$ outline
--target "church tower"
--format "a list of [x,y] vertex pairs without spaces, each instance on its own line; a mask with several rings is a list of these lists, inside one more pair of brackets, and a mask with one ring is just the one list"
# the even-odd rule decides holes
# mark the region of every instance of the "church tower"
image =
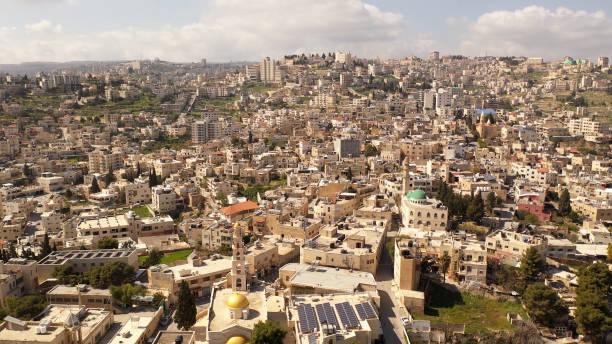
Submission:
[[234,226],[233,235],[233,247],[232,269],[231,273],[232,277],[232,291],[247,291],[247,274],[248,274],[245,257],[245,249],[243,239],[242,228],[237,222]]

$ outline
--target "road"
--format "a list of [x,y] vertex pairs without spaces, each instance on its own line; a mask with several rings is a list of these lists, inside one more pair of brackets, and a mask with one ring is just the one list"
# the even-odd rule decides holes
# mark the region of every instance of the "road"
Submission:
[[[398,300],[396,299],[392,290],[393,270],[393,264],[390,256],[387,250],[385,249],[378,267],[376,278],[378,291],[381,299],[380,304],[380,320],[382,325],[385,342],[387,344],[393,344],[404,343],[403,325],[400,318],[405,315]],[[391,232],[388,237],[393,237],[395,233]]]

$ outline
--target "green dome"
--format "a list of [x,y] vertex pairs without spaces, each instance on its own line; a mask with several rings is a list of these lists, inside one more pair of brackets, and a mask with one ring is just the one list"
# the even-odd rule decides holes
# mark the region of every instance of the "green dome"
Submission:
[[421,200],[426,199],[426,195],[425,192],[419,189],[416,190],[411,192],[406,195],[407,198],[410,199]]

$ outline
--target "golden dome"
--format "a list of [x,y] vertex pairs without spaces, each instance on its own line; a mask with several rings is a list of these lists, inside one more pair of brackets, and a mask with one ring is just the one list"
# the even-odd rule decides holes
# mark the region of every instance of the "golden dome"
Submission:
[[241,294],[235,293],[231,295],[230,295],[226,302],[227,307],[233,309],[243,309],[248,307],[249,306],[249,302],[246,296],[245,296]]
[[240,336],[236,336],[229,338],[226,342],[226,344],[245,344],[249,342],[244,338],[245,337]]

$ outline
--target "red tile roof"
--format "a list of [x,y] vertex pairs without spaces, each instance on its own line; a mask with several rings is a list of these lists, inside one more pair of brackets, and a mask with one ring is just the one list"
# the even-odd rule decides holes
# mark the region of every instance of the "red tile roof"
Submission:
[[236,204],[226,207],[222,208],[221,210],[225,215],[230,216],[241,212],[255,210],[259,209],[259,207],[255,202],[249,201],[248,201]]

